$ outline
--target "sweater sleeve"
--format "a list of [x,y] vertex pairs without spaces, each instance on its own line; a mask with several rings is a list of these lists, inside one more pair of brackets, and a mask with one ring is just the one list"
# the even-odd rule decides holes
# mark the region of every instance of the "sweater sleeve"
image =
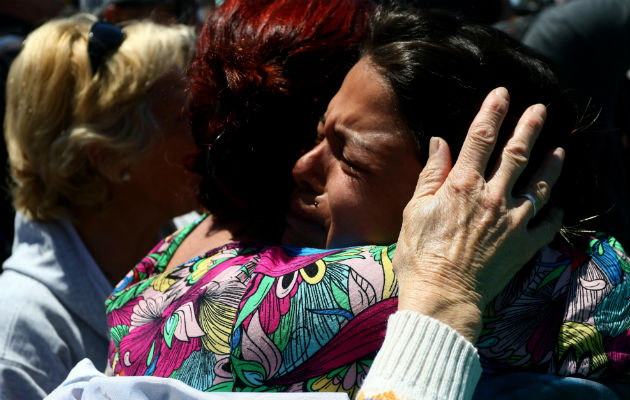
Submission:
[[358,400],[379,399],[387,400],[420,399],[471,399],[481,374],[481,365],[475,347],[449,326],[435,319],[410,311],[398,311],[390,317],[384,343],[373,363],[357,397]]

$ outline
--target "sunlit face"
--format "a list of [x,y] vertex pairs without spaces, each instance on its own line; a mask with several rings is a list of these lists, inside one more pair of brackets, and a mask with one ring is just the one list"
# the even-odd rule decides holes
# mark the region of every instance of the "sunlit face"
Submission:
[[169,219],[190,211],[198,207],[196,193],[200,180],[200,176],[190,171],[187,165],[197,150],[188,125],[184,108],[186,103],[185,82],[183,74],[174,71],[158,81],[148,95],[152,97],[151,110],[155,118],[157,139],[154,146],[146,156],[139,159],[136,164],[131,166],[131,174],[132,180],[130,184],[146,204],[147,210],[152,210]]
[[396,241],[401,226],[403,209],[411,197],[423,164],[419,158],[417,146],[410,133],[399,120],[390,91],[382,76],[366,60],[362,60],[350,70],[338,92],[332,100],[318,127],[319,142],[313,149],[298,160],[293,169],[293,175],[297,185],[293,195],[283,240],[285,244],[319,247],[341,247],[360,244],[389,244]]

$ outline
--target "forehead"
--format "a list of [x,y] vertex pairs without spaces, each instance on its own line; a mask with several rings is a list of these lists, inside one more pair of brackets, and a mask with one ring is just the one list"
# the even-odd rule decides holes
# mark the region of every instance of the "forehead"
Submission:
[[395,106],[394,96],[384,77],[365,59],[361,59],[348,73],[340,89],[331,101],[326,114],[326,119],[334,118],[335,124],[350,127],[354,130],[385,133],[393,133],[399,131],[402,126],[400,118]]

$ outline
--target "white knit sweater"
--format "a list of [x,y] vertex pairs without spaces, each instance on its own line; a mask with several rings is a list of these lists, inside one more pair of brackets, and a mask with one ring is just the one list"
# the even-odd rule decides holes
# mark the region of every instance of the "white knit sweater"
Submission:
[[481,365],[475,347],[449,326],[435,319],[410,311],[398,311],[390,317],[384,344],[378,353],[362,386],[358,399],[408,400],[415,399],[470,399],[481,374]]

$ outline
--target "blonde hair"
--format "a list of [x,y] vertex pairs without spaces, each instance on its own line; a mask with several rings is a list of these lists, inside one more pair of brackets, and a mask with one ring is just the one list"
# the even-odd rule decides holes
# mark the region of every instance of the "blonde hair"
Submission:
[[149,92],[157,81],[175,69],[183,70],[194,51],[195,35],[192,28],[181,25],[166,26],[146,21],[134,22],[123,27],[126,36],[119,48],[107,55],[98,68],[97,73],[93,74],[87,52],[89,31],[96,19],[87,13],[50,21],[31,33],[26,39],[22,50],[11,66],[7,80],[6,114],[4,124],[12,181],[11,191],[14,207],[31,218],[39,221],[68,217],[67,211],[74,206],[102,207],[106,204],[109,194],[108,182],[90,162],[87,152],[93,145],[111,155],[115,165],[131,164],[134,159],[150,150],[156,137],[155,121],[150,109]]

